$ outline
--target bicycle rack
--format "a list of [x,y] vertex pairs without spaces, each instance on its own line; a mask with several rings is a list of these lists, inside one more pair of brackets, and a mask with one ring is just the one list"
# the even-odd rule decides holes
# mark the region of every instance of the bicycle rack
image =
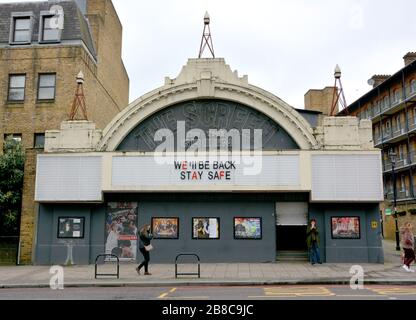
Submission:
[[[119,260],[118,256],[111,254],[101,254],[97,256],[95,260],[95,279],[97,279],[97,276],[117,276],[117,279],[119,279],[119,268],[120,270],[119,264]],[[117,262],[117,273],[115,274],[98,274],[97,272],[98,266],[97,262],[100,257],[109,257],[116,258]],[[105,264],[105,259],[104,262]]]
[[[180,254],[176,256],[175,261],[175,278],[179,277],[177,276],[192,275],[197,275],[199,279],[200,277],[200,259],[198,255],[197,254],[193,254],[190,253],[186,254]],[[197,258],[198,264],[198,272],[196,273],[178,273],[177,269],[178,265],[178,261],[179,257],[183,257],[181,256],[192,256],[196,258]]]

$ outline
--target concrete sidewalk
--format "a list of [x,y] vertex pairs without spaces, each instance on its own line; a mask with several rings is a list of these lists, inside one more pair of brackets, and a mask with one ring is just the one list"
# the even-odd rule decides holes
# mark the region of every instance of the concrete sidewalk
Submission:
[[[64,268],[64,279],[66,287],[125,286],[176,286],[231,285],[235,286],[244,285],[272,285],[295,284],[349,284],[351,278],[350,269],[353,264],[327,264],[311,266],[307,263],[259,263],[251,264],[247,263],[225,264],[201,264],[201,278],[191,276],[175,278],[175,271],[174,264],[151,264],[150,269],[152,276],[137,275],[135,270],[136,264],[130,263],[120,263],[120,279],[113,277],[102,277],[94,280],[94,266],[76,266]],[[395,245],[391,242],[385,242],[386,260],[385,265],[377,264],[362,264],[365,274],[364,280],[366,284],[416,285],[416,273],[407,273],[400,265],[400,253],[394,250]],[[22,266],[20,267],[0,267],[0,288],[16,288],[49,287],[50,276],[49,272],[50,268],[42,266]],[[99,266],[99,273],[115,273],[115,265],[107,264]],[[197,265],[179,265],[178,272],[196,272]]]

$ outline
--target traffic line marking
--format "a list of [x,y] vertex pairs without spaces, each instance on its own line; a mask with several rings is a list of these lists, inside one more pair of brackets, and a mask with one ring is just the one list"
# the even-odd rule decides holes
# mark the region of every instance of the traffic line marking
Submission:
[[169,293],[167,292],[168,293],[164,293],[159,296],[158,299],[162,299],[166,297]]
[[206,300],[210,298],[209,296],[193,296],[191,297],[182,296],[178,297],[169,297],[166,299],[173,300],[183,300],[181,299],[186,300]]
[[269,299],[284,298],[294,298],[295,296],[291,295],[293,296],[285,296],[281,295],[283,296],[248,296],[248,299],[266,299],[271,298]]
[[163,299],[165,298],[170,294],[168,293],[172,293],[176,291],[177,289],[178,288],[173,288],[167,292],[162,293],[158,298],[159,299]]
[[396,295],[416,295],[416,288],[404,288],[406,287],[398,288],[389,288],[383,287],[385,288],[371,288],[370,290],[378,294],[383,295],[389,295],[387,296]]
[[278,287],[276,288],[265,288],[264,291],[266,296],[275,297],[292,297],[313,296],[334,296],[335,294],[328,289],[324,287]]

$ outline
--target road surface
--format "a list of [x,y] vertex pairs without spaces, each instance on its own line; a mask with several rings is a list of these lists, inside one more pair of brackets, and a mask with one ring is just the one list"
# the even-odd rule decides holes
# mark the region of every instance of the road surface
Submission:
[[314,285],[312,286],[277,286],[243,287],[210,286],[196,287],[126,287],[106,288],[102,287],[86,288],[67,288],[63,290],[56,290],[36,288],[28,289],[0,289],[0,300],[123,300],[294,300],[298,299],[305,300],[416,300],[416,286],[367,286],[362,290],[353,290],[348,286],[326,286]]

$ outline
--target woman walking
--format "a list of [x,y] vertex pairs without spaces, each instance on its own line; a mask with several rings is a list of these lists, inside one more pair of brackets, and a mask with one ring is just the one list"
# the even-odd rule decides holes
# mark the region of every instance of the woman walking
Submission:
[[406,271],[410,272],[414,272],[416,271],[410,268],[411,264],[415,261],[414,242],[413,225],[409,222],[407,222],[401,230],[402,246],[404,250],[404,263],[403,267]]
[[151,229],[150,225],[145,225],[140,229],[139,234],[139,249],[142,254],[144,258],[144,260],[136,269],[137,272],[140,276],[140,272],[143,267],[145,268],[145,275],[151,275],[148,270],[148,267],[150,259],[150,252],[153,248],[152,244],[151,246],[151,241],[153,237],[151,233]]

